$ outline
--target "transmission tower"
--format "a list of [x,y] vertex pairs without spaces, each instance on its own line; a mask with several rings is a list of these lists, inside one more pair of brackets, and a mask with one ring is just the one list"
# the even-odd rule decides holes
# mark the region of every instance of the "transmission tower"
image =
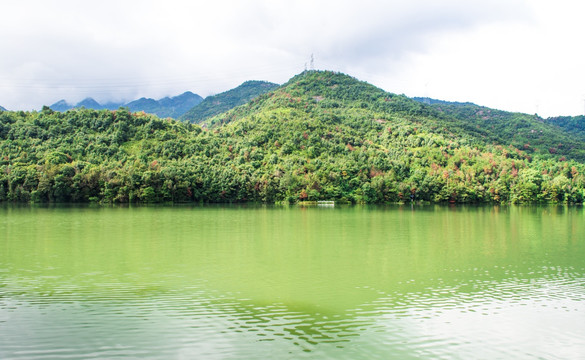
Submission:
[[315,55],[311,54],[310,61],[310,68],[311,70],[315,70],[314,63],[314,56]]

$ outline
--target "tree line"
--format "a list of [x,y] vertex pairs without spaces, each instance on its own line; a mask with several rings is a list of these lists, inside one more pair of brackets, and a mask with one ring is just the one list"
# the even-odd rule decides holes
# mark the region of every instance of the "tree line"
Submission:
[[208,120],[200,126],[122,109],[116,111],[83,109],[57,113],[46,107],[40,112],[0,112],[0,202],[103,202],[107,203],[152,202],[262,202],[267,203],[330,200],[355,203],[434,202],[491,203],[582,203],[585,196],[585,165],[561,153],[530,153],[509,143],[496,143],[493,134],[459,118],[399,95],[388,94],[368,84],[335,73],[309,72],[292,79],[289,83],[242,106]]

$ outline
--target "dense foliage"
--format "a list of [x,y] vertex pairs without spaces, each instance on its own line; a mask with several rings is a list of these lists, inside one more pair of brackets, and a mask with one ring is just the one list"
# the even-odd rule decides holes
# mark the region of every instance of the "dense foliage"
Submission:
[[567,116],[562,117],[554,117],[546,119],[546,122],[562,129],[567,132],[571,133],[579,138],[583,141],[585,141],[585,116],[577,116],[573,117]]
[[0,112],[0,201],[67,202],[152,202],[173,201],[238,202],[242,201],[283,202],[330,200],[373,203],[416,201],[447,202],[582,202],[585,194],[585,165],[569,158],[572,152],[561,146],[557,153],[528,151],[513,146],[515,140],[496,142],[503,136],[463,118],[398,95],[391,94],[342,74],[310,71],[297,76],[274,91],[260,96],[248,103],[206,121],[203,127],[121,109],[116,111],[81,109],[62,113],[46,108],[39,112]]
[[208,96],[202,102],[185,113],[180,119],[184,121],[195,123],[199,123],[209,118],[227,111],[236,107],[242,105],[263,94],[275,89],[279,86],[273,83],[262,81],[246,81],[238,87],[216,95]]
[[502,111],[488,108],[469,103],[455,103],[432,101],[432,105],[435,109],[462,120],[473,126],[487,130],[490,134],[490,140],[494,143],[512,145],[530,155],[544,156],[560,154],[565,157],[583,162],[585,161],[585,148],[583,144],[584,137],[579,138],[574,130],[572,134],[569,130],[575,129],[568,124],[578,125],[578,121],[567,121],[547,119],[543,119],[537,115],[532,115]]

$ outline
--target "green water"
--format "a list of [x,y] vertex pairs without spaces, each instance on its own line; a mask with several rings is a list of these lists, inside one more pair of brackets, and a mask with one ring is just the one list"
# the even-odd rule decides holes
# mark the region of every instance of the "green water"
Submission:
[[422,206],[306,208],[225,206],[131,207],[59,207],[49,208],[0,206],[0,359],[85,359],[89,358],[222,359],[246,358],[422,359],[580,359],[585,358],[585,213],[582,207],[460,207]]

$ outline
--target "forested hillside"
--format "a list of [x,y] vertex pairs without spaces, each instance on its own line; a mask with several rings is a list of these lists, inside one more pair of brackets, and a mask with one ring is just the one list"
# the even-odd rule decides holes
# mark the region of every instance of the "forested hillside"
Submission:
[[585,162],[585,147],[582,140],[577,136],[577,132],[570,133],[569,127],[575,131],[579,125],[578,118],[554,118],[559,120],[543,119],[536,115],[508,112],[484,107],[469,103],[432,102],[431,106],[439,111],[464,121],[473,126],[484,129],[491,134],[491,140],[496,143],[503,144],[509,144],[531,155],[554,155],[559,154],[569,158]]
[[185,113],[180,119],[186,121],[194,123],[199,123],[209,118],[227,111],[236,107],[244,104],[260,95],[261,95],[277,88],[278,84],[262,81],[246,81],[238,87],[216,95],[209,96],[196,106]]
[[546,119],[545,121],[550,124],[558,127],[569,133],[578,137],[581,141],[585,141],[585,116],[577,116],[573,117],[567,116],[562,117],[554,117]]
[[[495,129],[507,131],[498,127],[481,126],[477,119],[468,120],[464,116],[387,92],[343,74],[311,71],[296,76],[286,84],[241,106],[207,120],[204,127],[125,110],[76,110],[60,113],[47,108],[40,112],[0,112],[0,139],[2,151],[0,162],[0,201],[65,202],[151,202],[174,201],[236,202],[253,201],[269,203],[326,200],[372,203],[419,201],[442,202],[561,202],[572,203],[584,201],[585,166],[577,161],[580,147],[557,146],[557,151],[528,151],[523,147],[517,148],[514,136],[507,139]],[[522,119],[530,126],[542,125],[537,131],[550,131],[543,122],[526,117]]]

